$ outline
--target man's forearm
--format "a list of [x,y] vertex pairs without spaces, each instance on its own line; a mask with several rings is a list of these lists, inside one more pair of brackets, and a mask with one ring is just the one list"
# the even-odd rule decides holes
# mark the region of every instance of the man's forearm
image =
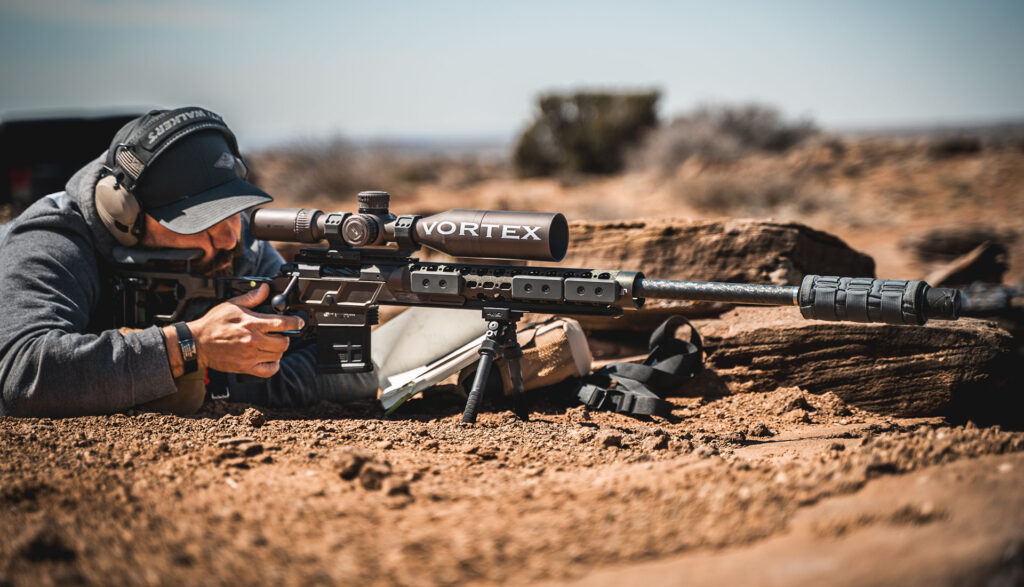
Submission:
[[165,342],[167,357],[171,372],[173,378],[179,378],[185,374],[184,363],[180,348],[179,341],[176,330],[171,324],[161,329]]
[[65,333],[53,331],[21,341],[0,357],[0,389],[2,393],[0,415],[33,416],[72,416],[110,413],[174,393],[176,389],[168,369],[159,329],[152,328],[126,334],[111,330],[98,335]]

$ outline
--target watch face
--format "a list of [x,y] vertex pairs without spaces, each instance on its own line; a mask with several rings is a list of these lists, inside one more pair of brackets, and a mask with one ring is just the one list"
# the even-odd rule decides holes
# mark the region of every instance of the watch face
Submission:
[[194,341],[190,339],[180,342],[181,351],[184,359],[186,362],[195,360],[197,353],[197,349]]

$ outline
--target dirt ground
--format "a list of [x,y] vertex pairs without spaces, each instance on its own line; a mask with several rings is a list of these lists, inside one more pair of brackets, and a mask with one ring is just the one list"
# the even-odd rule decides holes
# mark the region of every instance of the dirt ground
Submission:
[[[528,423],[493,405],[472,426],[459,423],[463,399],[448,386],[406,404],[386,420],[375,403],[280,410],[211,401],[193,418],[139,412],[62,420],[0,418],[0,585],[97,584],[549,584],[1024,585],[1024,431],[1000,428],[1020,417],[977,425],[959,418],[896,419],[848,406],[832,393],[817,395],[789,386],[764,393],[673,397],[672,418],[639,419],[576,407],[564,390],[532,395],[533,415]],[[869,141],[838,156],[819,144],[776,158],[750,159],[723,170],[686,164],[669,179],[641,173],[584,182],[491,178],[468,184],[425,184],[395,197],[394,211],[424,213],[459,207],[561,210],[570,218],[737,215],[798,219],[834,233],[876,259],[879,277],[920,277],[933,268],[908,253],[905,243],[931,228],[973,224],[1018,231],[1024,230],[1024,154],[1006,152],[933,160],[912,146],[896,151]],[[826,195],[834,206],[698,209],[682,195],[718,173],[757,178],[779,170]],[[1008,284],[1024,281],[1024,237],[1011,242]],[[295,204],[267,161],[262,178],[283,205]],[[349,209],[348,202],[321,200],[323,208]]]
[[603,583],[782,583],[917,583],[1014,583],[1024,579],[1024,498],[1019,490],[1024,468],[1024,433],[935,421],[885,419],[849,408],[831,394],[815,396],[790,388],[716,399],[676,398],[673,419],[649,421],[567,407],[556,395],[536,399],[534,418],[522,423],[509,412],[486,412],[475,427],[459,423],[457,398],[443,393],[408,406],[396,420],[378,420],[375,406],[327,406],[305,411],[263,411],[238,405],[213,404],[193,419],[146,413],[75,419],[0,420],[4,533],[0,541],[4,581],[14,584],[322,583],[433,584],[578,580]]

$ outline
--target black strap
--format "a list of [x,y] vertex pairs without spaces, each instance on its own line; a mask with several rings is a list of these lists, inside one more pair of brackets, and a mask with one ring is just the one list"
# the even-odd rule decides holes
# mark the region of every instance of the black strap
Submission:
[[[609,364],[582,379],[577,395],[581,402],[594,409],[609,409],[616,412],[634,415],[653,415],[666,416],[670,413],[671,405],[661,397],[679,392],[685,382],[701,371],[703,367],[703,347],[701,338],[697,330],[684,316],[676,315],[665,320],[652,334],[649,344],[649,354],[642,364],[619,362]],[[690,341],[675,338],[676,329],[685,324],[691,328]]]
[[195,372],[198,368],[197,357],[198,357],[197,348],[191,332],[187,325],[183,322],[177,322],[172,325],[177,333],[179,347],[182,355],[184,366],[184,374]]

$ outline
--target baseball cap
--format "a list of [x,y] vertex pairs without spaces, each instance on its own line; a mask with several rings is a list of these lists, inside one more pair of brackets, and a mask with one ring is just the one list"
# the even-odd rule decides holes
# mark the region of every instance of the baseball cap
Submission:
[[107,166],[134,195],[142,210],[164,227],[181,234],[194,234],[207,229],[241,211],[274,200],[271,196],[247,182],[239,171],[244,168],[237,163],[238,151],[234,136],[220,117],[211,111],[195,107],[153,111],[129,123],[116,134],[107,158]]

